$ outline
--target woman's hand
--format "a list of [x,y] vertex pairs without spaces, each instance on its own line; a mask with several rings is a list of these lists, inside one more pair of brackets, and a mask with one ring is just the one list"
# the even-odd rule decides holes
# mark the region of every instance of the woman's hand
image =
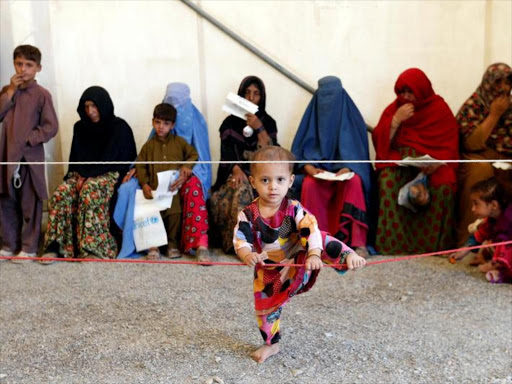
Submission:
[[149,184],[145,184],[142,188],[144,197],[147,199],[153,199],[152,190]]
[[132,177],[136,176],[136,168],[131,168],[124,177],[122,181],[122,183],[125,183],[129,181]]
[[245,115],[247,119],[246,121],[248,126],[249,126],[254,129],[259,129],[263,125],[258,117],[254,114],[249,113]]
[[414,115],[414,105],[411,103],[407,103],[398,108],[393,117],[399,125],[400,124]]
[[350,169],[348,168],[343,168],[341,169],[336,172],[336,176],[343,175],[341,174],[349,173],[350,171]]
[[319,173],[324,172],[324,170],[317,168],[314,166],[310,164],[306,164],[304,167],[304,172],[308,175],[313,176]]
[[261,148],[272,145],[272,140],[264,128],[262,131],[258,133],[258,141],[257,145],[258,149]]
[[424,174],[426,175],[430,175],[434,173],[438,168],[442,166],[442,164],[440,163],[435,163],[431,164],[427,164],[423,166],[419,167]]
[[491,104],[490,109],[490,114],[494,116],[496,118],[500,118],[507,109],[509,108],[510,104],[510,100],[508,95],[502,95],[497,97],[496,97]]
[[231,178],[229,182],[234,189],[238,189],[244,182],[248,180],[246,175],[241,169],[238,165],[235,165],[232,170],[232,173]]

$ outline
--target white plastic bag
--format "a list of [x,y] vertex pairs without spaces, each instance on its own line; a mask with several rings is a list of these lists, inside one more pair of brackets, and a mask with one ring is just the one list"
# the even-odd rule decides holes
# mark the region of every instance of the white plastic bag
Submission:
[[134,219],[134,230],[133,228],[134,242],[136,247],[136,251],[139,252],[153,247],[157,247],[167,245],[168,240],[166,231],[159,211],[154,211]]

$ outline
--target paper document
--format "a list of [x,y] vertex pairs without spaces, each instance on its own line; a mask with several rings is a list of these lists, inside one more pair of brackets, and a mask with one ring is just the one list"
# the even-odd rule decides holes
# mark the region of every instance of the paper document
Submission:
[[248,113],[255,114],[258,110],[258,106],[254,104],[248,100],[235,94],[231,92],[227,95],[225,103],[222,108],[222,110],[240,118],[246,121],[246,114]]
[[[444,165],[447,163],[441,162],[427,154],[420,157],[409,157],[409,156],[405,158],[401,161],[397,161],[397,164],[401,166],[408,166],[423,167],[431,165],[438,164]],[[433,160],[432,161],[434,162],[427,162],[429,161]]]
[[170,185],[179,177],[179,171],[175,170],[168,171],[160,172],[157,174],[158,178],[158,186],[156,190],[152,191],[153,199],[146,199],[143,194],[142,190],[136,190],[135,200],[134,217],[136,219],[141,216],[147,215],[151,212],[160,211],[167,209],[171,207],[173,196],[179,191],[170,192],[169,189]]
[[344,173],[340,175],[336,175],[335,173],[324,171],[315,175],[314,176],[314,177],[319,179],[331,181],[342,181],[349,180],[354,177],[354,172],[350,172]]
[[502,161],[498,161],[498,162],[491,163],[495,168],[503,170],[508,170],[512,169],[512,163],[510,163]]

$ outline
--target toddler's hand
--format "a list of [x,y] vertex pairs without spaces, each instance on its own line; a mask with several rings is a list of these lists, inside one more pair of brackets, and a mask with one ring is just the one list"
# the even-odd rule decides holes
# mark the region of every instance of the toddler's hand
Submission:
[[149,184],[145,184],[142,189],[143,189],[143,193],[145,198],[148,199],[153,199],[152,190]]
[[257,264],[265,265],[264,260],[266,260],[268,257],[266,252],[261,252],[263,253],[259,254],[255,252],[251,252],[244,257],[243,258],[244,263],[249,266],[253,267]]
[[314,254],[312,255],[307,257],[305,264],[306,271],[307,270],[318,270],[322,268],[323,267],[323,263],[321,259],[318,255]]
[[352,270],[360,268],[366,265],[366,260],[362,257],[358,255],[355,253],[351,253],[347,256],[346,261],[349,270]]

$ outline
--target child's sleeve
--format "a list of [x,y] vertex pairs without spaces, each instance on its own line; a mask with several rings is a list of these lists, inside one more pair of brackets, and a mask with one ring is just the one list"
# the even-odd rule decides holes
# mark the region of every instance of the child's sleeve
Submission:
[[488,220],[488,218],[485,218],[483,223],[480,224],[475,232],[471,237],[473,237],[477,243],[478,244],[471,244],[474,245],[481,244],[485,241],[490,239],[491,237],[491,232],[492,230]]
[[8,86],[4,86],[0,92],[0,122],[2,122],[9,109],[13,107],[14,105],[13,99],[8,97],[7,90]]
[[233,241],[235,253],[242,248],[249,248],[254,253],[254,249],[253,242],[254,242],[252,229],[252,225],[247,218],[243,210],[238,213],[238,220],[237,224],[234,229],[234,234]]
[[[138,164],[138,162],[135,166],[136,169],[137,177],[141,186],[145,184],[149,183],[149,179],[148,164]],[[141,161],[148,161],[148,151],[147,146],[148,148],[147,142],[142,148],[137,158],[137,162]]]
[[[183,157],[184,161],[197,161],[198,159],[198,154],[195,148],[184,140],[183,141],[183,148],[182,146],[183,153]],[[189,168],[193,168],[194,164],[183,164]]]
[[313,249],[318,249],[323,250],[322,240],[322,236],[317,223],[315,216],[308,212],[301,204],[297,202],[295,208],[295,220],[299,233],[301,240],[302,245],[308,250]]
[[28,137],[27,142],[33,147],[43,143],[47,142],[57,134],[58,128],[58,122],[55,110],[53,104],[52,99],[49,93],[40,99],[42,104],[41,113],[39,119],[39,123],[30,133]]

